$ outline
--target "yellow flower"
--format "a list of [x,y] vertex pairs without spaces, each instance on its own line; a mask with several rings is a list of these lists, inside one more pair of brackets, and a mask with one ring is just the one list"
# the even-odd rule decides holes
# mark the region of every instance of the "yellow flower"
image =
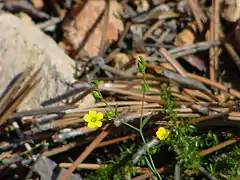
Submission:
[[83,119],[87,122],[88,122],[88,127],[91,128],[100,127],[102,126],[102,122],[101,121],[103,118],[103,113],[99,112],[97,112],[94,110],[89,110],[89,113],[84,115]]
[[164,128],[165,127],[160,127],[156,133],[156,135],[160,140],[164,140],[169,136],[170,132],[169,130]]

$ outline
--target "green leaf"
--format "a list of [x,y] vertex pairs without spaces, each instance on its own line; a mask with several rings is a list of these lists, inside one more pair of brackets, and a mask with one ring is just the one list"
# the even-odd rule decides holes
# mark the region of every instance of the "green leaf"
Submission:
[[92,80],[91,82],[94,86],[98,88],[99,82],[98,80]]
[[102,96],[100,92],[96,91],[92,91],[92,93],[93,97],[97,100],[101,100],[102,98]]
[[118,104],[116,104],[115,109],[115,116],[118,117],[119,117],[118,106]]
[[143,120],[142,127],[143,128],[144,127],[153,115],[153,112],[152,112]]
[[146,67],[146,63],[143,57],[139,56],[138,65],[138,67],[140,71],[141,72],[145,74]]
[[141,88],[143,92],[147,92],[148,91],[150,87],[149,86],[145,81],[141,86]]
[[154,175],[156,174],[151,164],[146,156],[144,156],[146,162],[148,166]]
[[108,120],[112,120],[114,116],[114,112],[110,111],[107,111],[106,114],[106,119]]

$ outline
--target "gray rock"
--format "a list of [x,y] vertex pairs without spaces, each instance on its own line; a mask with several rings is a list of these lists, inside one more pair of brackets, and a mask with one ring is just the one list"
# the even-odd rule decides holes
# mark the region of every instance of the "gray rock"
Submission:
[[21,105],[20,109],[27,110],[40,107],[40,102],[45,100],[56,96],[66,91],[67,87],[66,82],[73,82],[74,80],[73,76],[74,70],[74,61],[64,53],[52,39],[46,35],[38,28],[32,24],[28,24],[22,21],[14,15],[3,13],[5,14],[0,14],[0,93],[2,92],[14,76],[20,72],[21,72],[31,65],[38,65],[43,64],[42,69],[40,76],[42,78],[41,82],[28,96]]

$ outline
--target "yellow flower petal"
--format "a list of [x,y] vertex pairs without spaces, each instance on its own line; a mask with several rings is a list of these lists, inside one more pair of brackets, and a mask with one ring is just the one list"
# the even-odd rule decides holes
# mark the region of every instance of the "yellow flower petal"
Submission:
[[94,110],[89,110],[89,116],[90,114],[91,118],[95,118],[97,114],[98,113]]
[[169,136],[170,132],[169,130],[164,128],[165,127],[160,127],[156,133],[156,135],[160,140],[164,140]]
[[103,113],[99,112],[98,111],[96,118],[97,121],[101,121],[99,120],[103,119]]
[[83,118],[85,122],[86,121],[87,122],[91,122],[91,116],[90,118],[89,114],[85,114]]
[[102,122],[99,120],[103,119],[103,115],[104,117],[103,113],[99,112],[98,113],[94,110],[89,110],[89,113],[84,115],[83,119],[87,122],[88,122],[88,127],[91,128],[100,127],[102,126]]
[[90,128],[95,128],[96,127],[95,124],[96,123],[90,122],[88,124],[89,129]]
[[100,121],[96,121],[95,124],[95,126],[100,127],[102,126],[102,122]]

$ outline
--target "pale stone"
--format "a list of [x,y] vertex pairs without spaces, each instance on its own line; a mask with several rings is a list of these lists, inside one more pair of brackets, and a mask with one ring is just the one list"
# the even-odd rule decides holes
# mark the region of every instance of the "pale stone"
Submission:
[[240,0],[224,0],[223,4],[222,5],[222,14],[221,12],[222,18],[223,18],[227,21],[232,22],[236,22],[240,17]]
[[67,90],[67,86],[65,82],[69,83],[74,81],[73,75],[74,73],[74,61],[64,53],[62,49],[60,49],[53,39],[46,35],[38,28],[36,26],[29,23],[25,23],[15,16],[14,15],[3,13],[5,14],[0,14],[0,93],[2,92],[14,76],[20,72],[26,69],[29,65],[43,64],[42,69],[40,76],[42,79],[40,83],[28,96],[21,105],[20,109],[28,110],[29,109],[38,108],[41,102],[45,100],[59,95]]

